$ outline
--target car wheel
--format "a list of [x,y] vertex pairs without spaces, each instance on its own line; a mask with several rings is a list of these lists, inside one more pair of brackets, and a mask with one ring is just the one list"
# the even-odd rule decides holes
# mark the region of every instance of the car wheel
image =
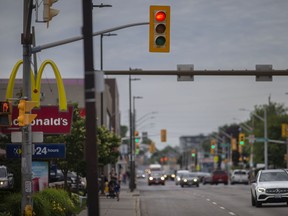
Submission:
[[254,197],[253,196],[251,191],[251,202],[252,206],[255,206],[256,205]]
[[199,187],[199,184],[195,185],[198,187]]
[[184,186],[185,185],[181,185],[182,189]]
[[255,206],[257,207],[261,207],[262,206],[262,202],[258,201],[257,202],[257,198],[255,198]]

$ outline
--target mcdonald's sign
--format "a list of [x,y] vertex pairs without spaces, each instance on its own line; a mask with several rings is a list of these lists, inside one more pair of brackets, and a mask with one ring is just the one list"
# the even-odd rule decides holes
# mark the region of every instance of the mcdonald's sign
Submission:
[[[58,69],[55,63],[51,60],[45,60],[41,65],[38,72],[36,79],[36,81],[34,77],[33,71],[31,69],[31,93],[32,101],[36,101],[37,103],[35,107],[32,111],[33,114],[37,114],[37,119],[33,120],[31,124],[32,126],[32,131],[36,132],[41,131],[48,134],[69,134],[71,131],[73,111],[73,107],[71,106],[68,107],[64,85],[60,74]],[[44,106],[40,107],[41,82],[41,78],[44,70],[47,65],[49,65],[52,67],[57,83],[58,90],[59,106]],[[15,65],[12,70],[8,84],[6,92],[6,101],[13,97],[13,92],[15,79],[20,66],[23,64],[23,60],[19,60]],[[20,129],[18,123],[17,119],[19,111],[15,105],[12,109],[12,124],[10,128],[2,128],[2,133],[9,134],[11,131],[11,128],[14,132],[16,129]]]
[[[55,63],[51,60],[45,60],[41,65],[38,72],[36,79],[36,81],[34,77],[33,71],[31,69],[31,93],[32,101],[37,101],[36,108],[40,108],[41,79],[44,70],[47,65],[49,65],[52,67],[57,83],[58,90],[59,106],[59,110],[62,111],[67,111],[67,102],[65,90],[61,75]],[[12,70],[8,84],[6,94],[6,99],[8,100],[13,97],[14,82],[18,71],[21,64],[23,64],[23,60],[19,60],[15,65]]]

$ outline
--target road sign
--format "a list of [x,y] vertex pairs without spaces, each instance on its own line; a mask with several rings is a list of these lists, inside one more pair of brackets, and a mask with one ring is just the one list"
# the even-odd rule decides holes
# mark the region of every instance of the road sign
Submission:
[[[65,144],[50,144],[44,143],[46,144],[34,144],[32,159],[48,159],[61,158],[65,158],[66,156],[66,148]],[[11,158],[9,159],[16,158],[21,158],[22,150],[22,145],[20,144],[7,144],[6,147],[6,152],[7,158]]]

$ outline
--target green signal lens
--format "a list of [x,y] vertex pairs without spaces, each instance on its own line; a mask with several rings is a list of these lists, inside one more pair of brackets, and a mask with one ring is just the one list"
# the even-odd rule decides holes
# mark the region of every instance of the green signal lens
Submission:
[[160,36],[156,38],[155,43],[157,46],[161,46],[165,45],[166,41],[166,38],[164,36]]

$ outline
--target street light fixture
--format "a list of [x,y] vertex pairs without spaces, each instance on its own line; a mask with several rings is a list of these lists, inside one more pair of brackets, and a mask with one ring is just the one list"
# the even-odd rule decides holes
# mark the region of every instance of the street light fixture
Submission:
[[250,111],[252,115],[259,119],[260,120],[264,122],[264,159],[265,169],[268,169],[268,140],[267,133],[268,135],[267,128],[267,112],[265,107],[264,110],[264,117],[262,117],[253,112],[252,112],[249,110],[242,108],[238,110],[243,111]]
[[[139,78],[131,78],[131,75],[129,75],[129,118],[130,136],[130,149],[129,154],[130,152],[130,159],[129,157],[130,163],[130,177],[129,188],[131,192],[133,192],[135,188],[135,158],[134,156],[135,154],[133,146],[134,143],[133,138],[134,137],[133,130],[133,125],[132,106],[132,92],[131,81],[135,81],[142,80]],[[142,70],[140,69],[131,69],[130,67],[130,70]]]

